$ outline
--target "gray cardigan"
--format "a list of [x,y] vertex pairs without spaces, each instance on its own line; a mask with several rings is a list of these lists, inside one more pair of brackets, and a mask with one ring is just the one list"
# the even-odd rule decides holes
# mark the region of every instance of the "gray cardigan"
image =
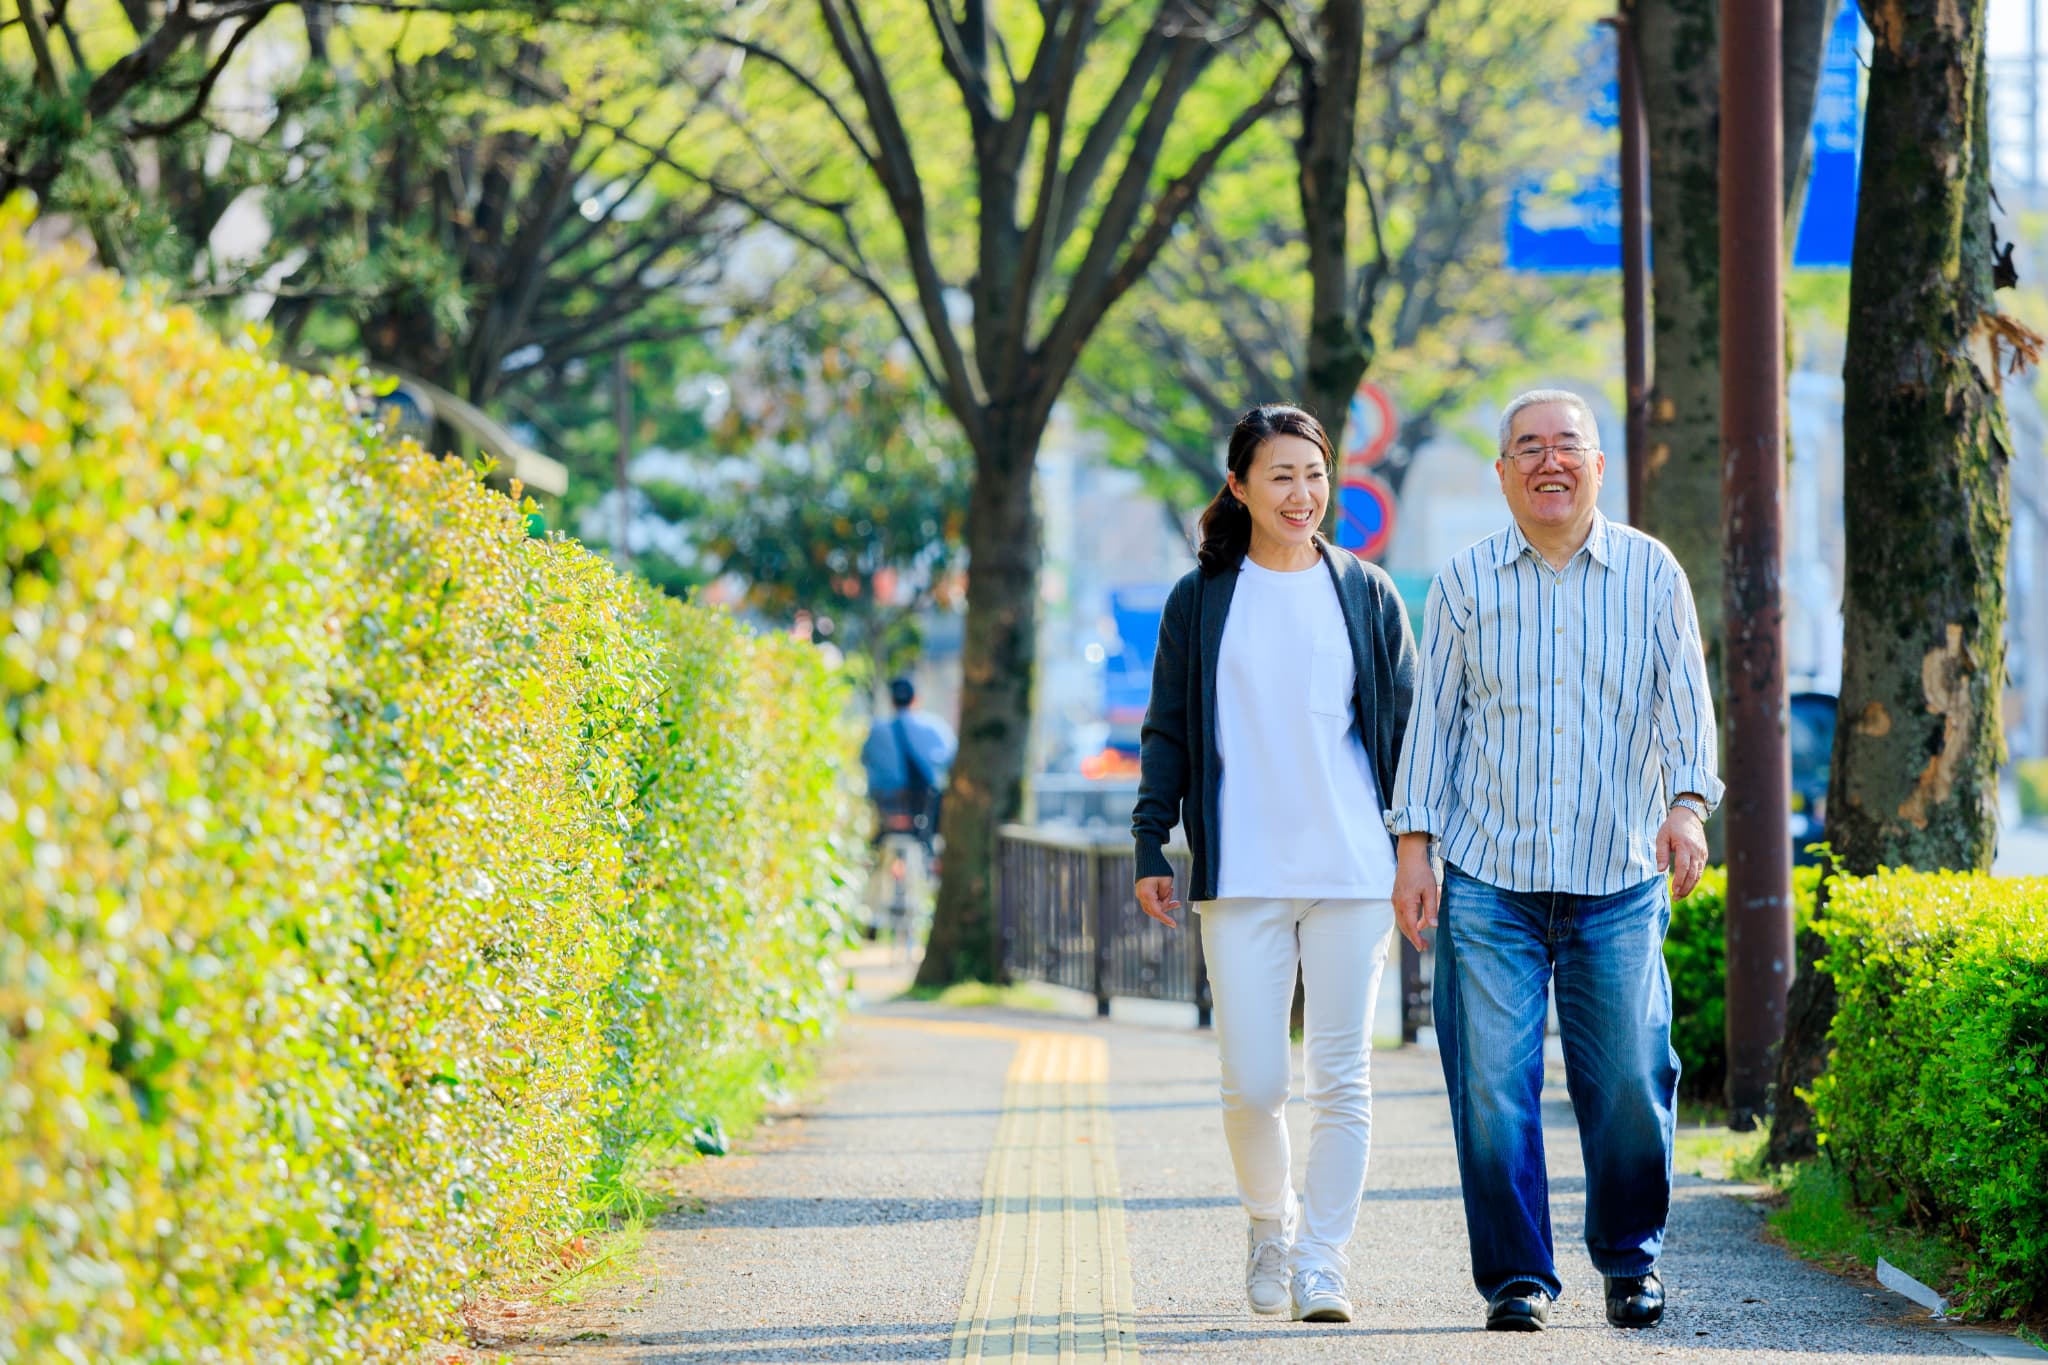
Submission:
[[[1222,767],[1217,753],[1215,703],[1217,659],[1239,570],[1231,566],[1211,576],[1196,568],[1176,583],[1165,603],[1153,666],[1150,702],[1142,730],[1140,791],[1132,816],[1137,878],[1173,875],[1163,849],[1176,822],[1183,825],[1193,861],[1188,901],[1214,900],[1219,874],[1218,810]],[[1414,685],[1416,649],[1403,604],[1386,572],[1318,539],[1318,547],[1335,586],[1351,644],[1355,668],[1354,716],[1371,761],[1383,803],[1392,792]],[[1357,812],[1355,817],[1379,827],[1382,812]]]

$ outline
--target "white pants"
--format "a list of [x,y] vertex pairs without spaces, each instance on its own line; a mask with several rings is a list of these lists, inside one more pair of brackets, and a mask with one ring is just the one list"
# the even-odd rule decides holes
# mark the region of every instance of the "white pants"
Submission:
[[[1394,925],[1390,900],[1224,899],[1199,906],[1219,1044],[1224,1127],[1242,1200],[1258,1237],[1289,1236],[1291,1270],[1323,1267],[1344,1275],[1347,1247],[1360,1209],[1370,1145],[1370,1022]],[[1305,994],[1305,1075],[1311,1121],[1305,1183],[1298,1202],[1290,1185],[1290,1144],[1282,1112],[1291,1090],[1289,1018],[1298,965]]]

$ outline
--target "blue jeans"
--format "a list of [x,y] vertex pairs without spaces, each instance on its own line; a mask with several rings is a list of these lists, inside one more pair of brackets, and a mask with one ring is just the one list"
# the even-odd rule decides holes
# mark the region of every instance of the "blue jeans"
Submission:
[[1670,1045],[1671,989],[1661,949],[1670,918],[1666,879],[1660,876],[1620,893],[1602,896],[1501,890],[1447,867],[1435,948],[1434,1012],[1456,1141],[1476,1287],[1488,1300],[1519,1279],[1558,1293],[1540,1113],[1547,988],[1554,977],[1559,1029],[1586,1171],[1585,1238],[1592,1263],[1605,1276],[1641,1275],[1659,1258],[1669,1206],[1678,1060]]

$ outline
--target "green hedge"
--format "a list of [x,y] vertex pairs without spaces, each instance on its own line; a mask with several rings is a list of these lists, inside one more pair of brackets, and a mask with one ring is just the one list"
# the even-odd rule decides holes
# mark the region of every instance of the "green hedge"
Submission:
[[1840,992],[1828,1069],[1815,1085],[1813,1102],[1824,1152],[1848,1174],[1859,1201],[1896,1203],[1910,1216],[1975,1248],[1979,1258],[1967,1289],[1973,1310],[2048,1309],[2048,879],[1887,872],[1872,878],[1838,880],[1817,927],[1828,945],[1823,964]]
[[0,215],[0,798],[0,1360],[396,1360],[454,1327],[458,1303],[484,1281],[553,1253],[637,1149],[699,1119],[717,1086],[772,1077],[830,1024],[837,992],[828,957],[847,920],[854,812],[845,686],[807,646],[753,636],[719,613],[662,600],[570,542],[529,539],[522,510],[459,466],[365,434],[332,384],[285,369],[62,251],[39,253]]
[[2019,759],[2015,764],[2020,812],[2023,818],[2031,820],[2048,819],[2048,758]]
[[[1726,1073],[1725,1030],[1725,869],[1717,866],[1706,869],[1694,891],[1674,904],[1664,950],[1673,992],[1672,1043],[1681,1060],[1680,1091],[1687,1098],[1716,1104],[1723,1102]],[[1811,919],[1820,869],[1804,865],[1793,869],[1795,927],[1804,927]]]

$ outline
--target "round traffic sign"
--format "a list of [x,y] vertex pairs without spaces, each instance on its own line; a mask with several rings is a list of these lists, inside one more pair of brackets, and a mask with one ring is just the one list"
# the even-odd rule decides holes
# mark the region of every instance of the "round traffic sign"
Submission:
[[1339,547],[1350,551],[1364,559],[1372,559],[1383,553],[1390,540],[1395,521],[1395,501],[1392,489],[1382,480],[1370,473],[1346,477],[1339,485],[1335,538]]
[[1348,405],[1347,420],[1342,454],[1346,463],[1370,466],[1383,459],[1391,447],[1398,430],[1398,422],[1391,399],[1385,391],[1367,380],[1361,383]]

